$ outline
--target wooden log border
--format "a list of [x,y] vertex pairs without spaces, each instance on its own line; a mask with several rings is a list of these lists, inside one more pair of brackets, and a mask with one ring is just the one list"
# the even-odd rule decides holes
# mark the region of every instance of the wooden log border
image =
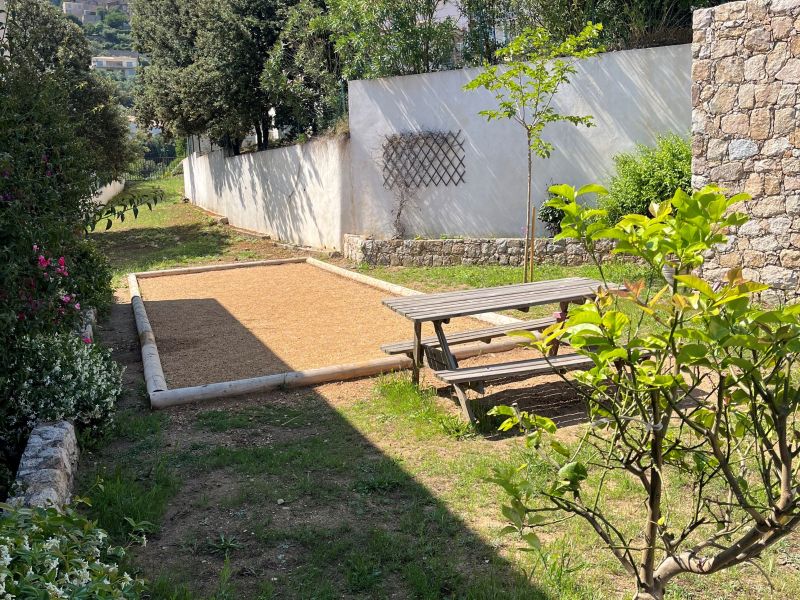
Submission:
[[[144,376],[152,409],[161,409],[206,400],[212,400],[278,389],[310,386],[331,382],[359,378],[411,368],[411,359],[405,356],[393,356],[362,362],[352,363],[203,385],[169,389],[164,376],[155,338],[145,308],[137,279],[264,266],[272,266],[304,262],[332,273],[393,294],[403,296],[416,295],[420,292],[358,273],[309,257],[292,258],[199,266],[132,273],[128,277],[130,297],[141,348]],[[457,358],[466,358],[488,353],[511,350],[524,341],[520,339],[504,339],[498,342],[463,345],[453,352]],[[493,313],[485,313],[472,317],[496,325],[518,322],[520,320]]]

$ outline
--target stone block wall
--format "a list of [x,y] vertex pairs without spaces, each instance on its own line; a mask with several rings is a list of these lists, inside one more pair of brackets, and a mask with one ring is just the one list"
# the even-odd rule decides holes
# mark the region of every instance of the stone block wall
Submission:
[[747,0],[727,3],[713,8],[697,10],[694,14],[692,85],[693,117],[692,121],[693,187],[698,188],[710,183],[719,185],[731,192],[747,192],[753,197],[740,208],[751,214],[752,220],[732,233],[729,243],[712,257],[703,272],[709,280],[720,280],[729,268],[742,266],[746,277],[769,284],[783,295],[794,296],[798,293],[800,258],[800,134],[798,105],[800,80],[800,0]]
[[[344,237],[344,257],[355,263],[385,266],[436,266],[459,265],[488,265],[521,266],[524,261],[524,240],[520,238],[415,239],[377,240],[347,233]],[[535,239],[534,250],[536,262],[545,262],[563,265],[579,265],[591,262],[591,258],[576,241],[568,240],[553,241],[553,239]],[[612,243],[601,243],[597,249],[603,260],[611,258]]]
[[67,421],[38,424],[31,433],[19,466],[14,487],[14,496],[9,502],[14,505],[35,506],[43,507],[52,506],[61,507],[70,501],[73,483],[78,461],[78,445],[74,426]]

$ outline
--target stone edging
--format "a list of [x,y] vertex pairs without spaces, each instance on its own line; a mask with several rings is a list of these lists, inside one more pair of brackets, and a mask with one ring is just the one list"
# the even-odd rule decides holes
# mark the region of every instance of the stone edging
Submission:
[[70,502],[73,483],[77,467],[79,453],[77,439],[73,424],[67,421],[39,423],[31,432],[19,466],[14,486],[15,494],[8,502],[13,505],[34,506],[45,507],[51,505],[60,507]]

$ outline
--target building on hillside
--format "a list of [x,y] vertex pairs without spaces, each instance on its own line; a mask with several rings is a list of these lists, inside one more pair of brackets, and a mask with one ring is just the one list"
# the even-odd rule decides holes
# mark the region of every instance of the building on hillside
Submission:
[[101,11],[106,11],[117,10],[129,15],[128,0],[82,0],[79,2],[66,1],[62,3],[62,10],[65,15],[73,16],[85,24],[92,24],[101,21]]
[[99,71],[103,71],[120,74],[126,78],[131,78],[135,76],[139,63],[139,53],[132,51],[104,50],[102,55],[92,57],[91,62],[91,68]]

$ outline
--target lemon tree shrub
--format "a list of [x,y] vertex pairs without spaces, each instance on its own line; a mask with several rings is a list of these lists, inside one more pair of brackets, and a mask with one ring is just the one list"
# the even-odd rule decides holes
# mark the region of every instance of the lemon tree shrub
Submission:
[[[709,251],[726,240],[726,229],[746,223],[747,216],[733,210],[746,195],[728,197],[712,186],[690,194],[679,190],[671,199],[650,206],[650,216],[630,214],[609,228],[604,210],[584,207],[576,200],[585,193],[605,191],[597,185],[576,190],[564,185],[553,187],[552,206],[565,212],[559,237],[579,239],[591,255],[598,239],[616,240],[616,252],[642,259],[657,272],[669,264],[678,275],[653,289],[642,282],[627,282],[624,291],[604,282],[595,299],[571,308],[566,322],[552,326],[530,344],[547,354],[558,339],[593,360],[593,367],[569,381],[587,404],[590,422],[576,448],[567,448],[555,439],[556,425],[549,419],[511,407],[497,407],[496,413],[508,416],[501,428],[521,427],[535,456],[538,473],[531,469],[497,472],[495,479],[508,493],[509,501],[502,510],[509,521],[508,531],[519,533],[529,545],[538,546],[536,528],[570,515],[584,519],[629,575],[638,600],[661,600],[672,579],[680,574],[706,575],[758,560],[764,551],[795,529],[800,519],[798,460],[800,452],[800,381],[793,375],[800,350],[800,305],[764,307],[756,299],[767,286],[743,279],[741,269],[731,269],[725,281],[713,286],[695,274]],[[645,510],[621,516],[613,511],[609,484],[612,471],[631,481],[630,503]],[[546,483],[541,483],[541,464],[547,469]]]

